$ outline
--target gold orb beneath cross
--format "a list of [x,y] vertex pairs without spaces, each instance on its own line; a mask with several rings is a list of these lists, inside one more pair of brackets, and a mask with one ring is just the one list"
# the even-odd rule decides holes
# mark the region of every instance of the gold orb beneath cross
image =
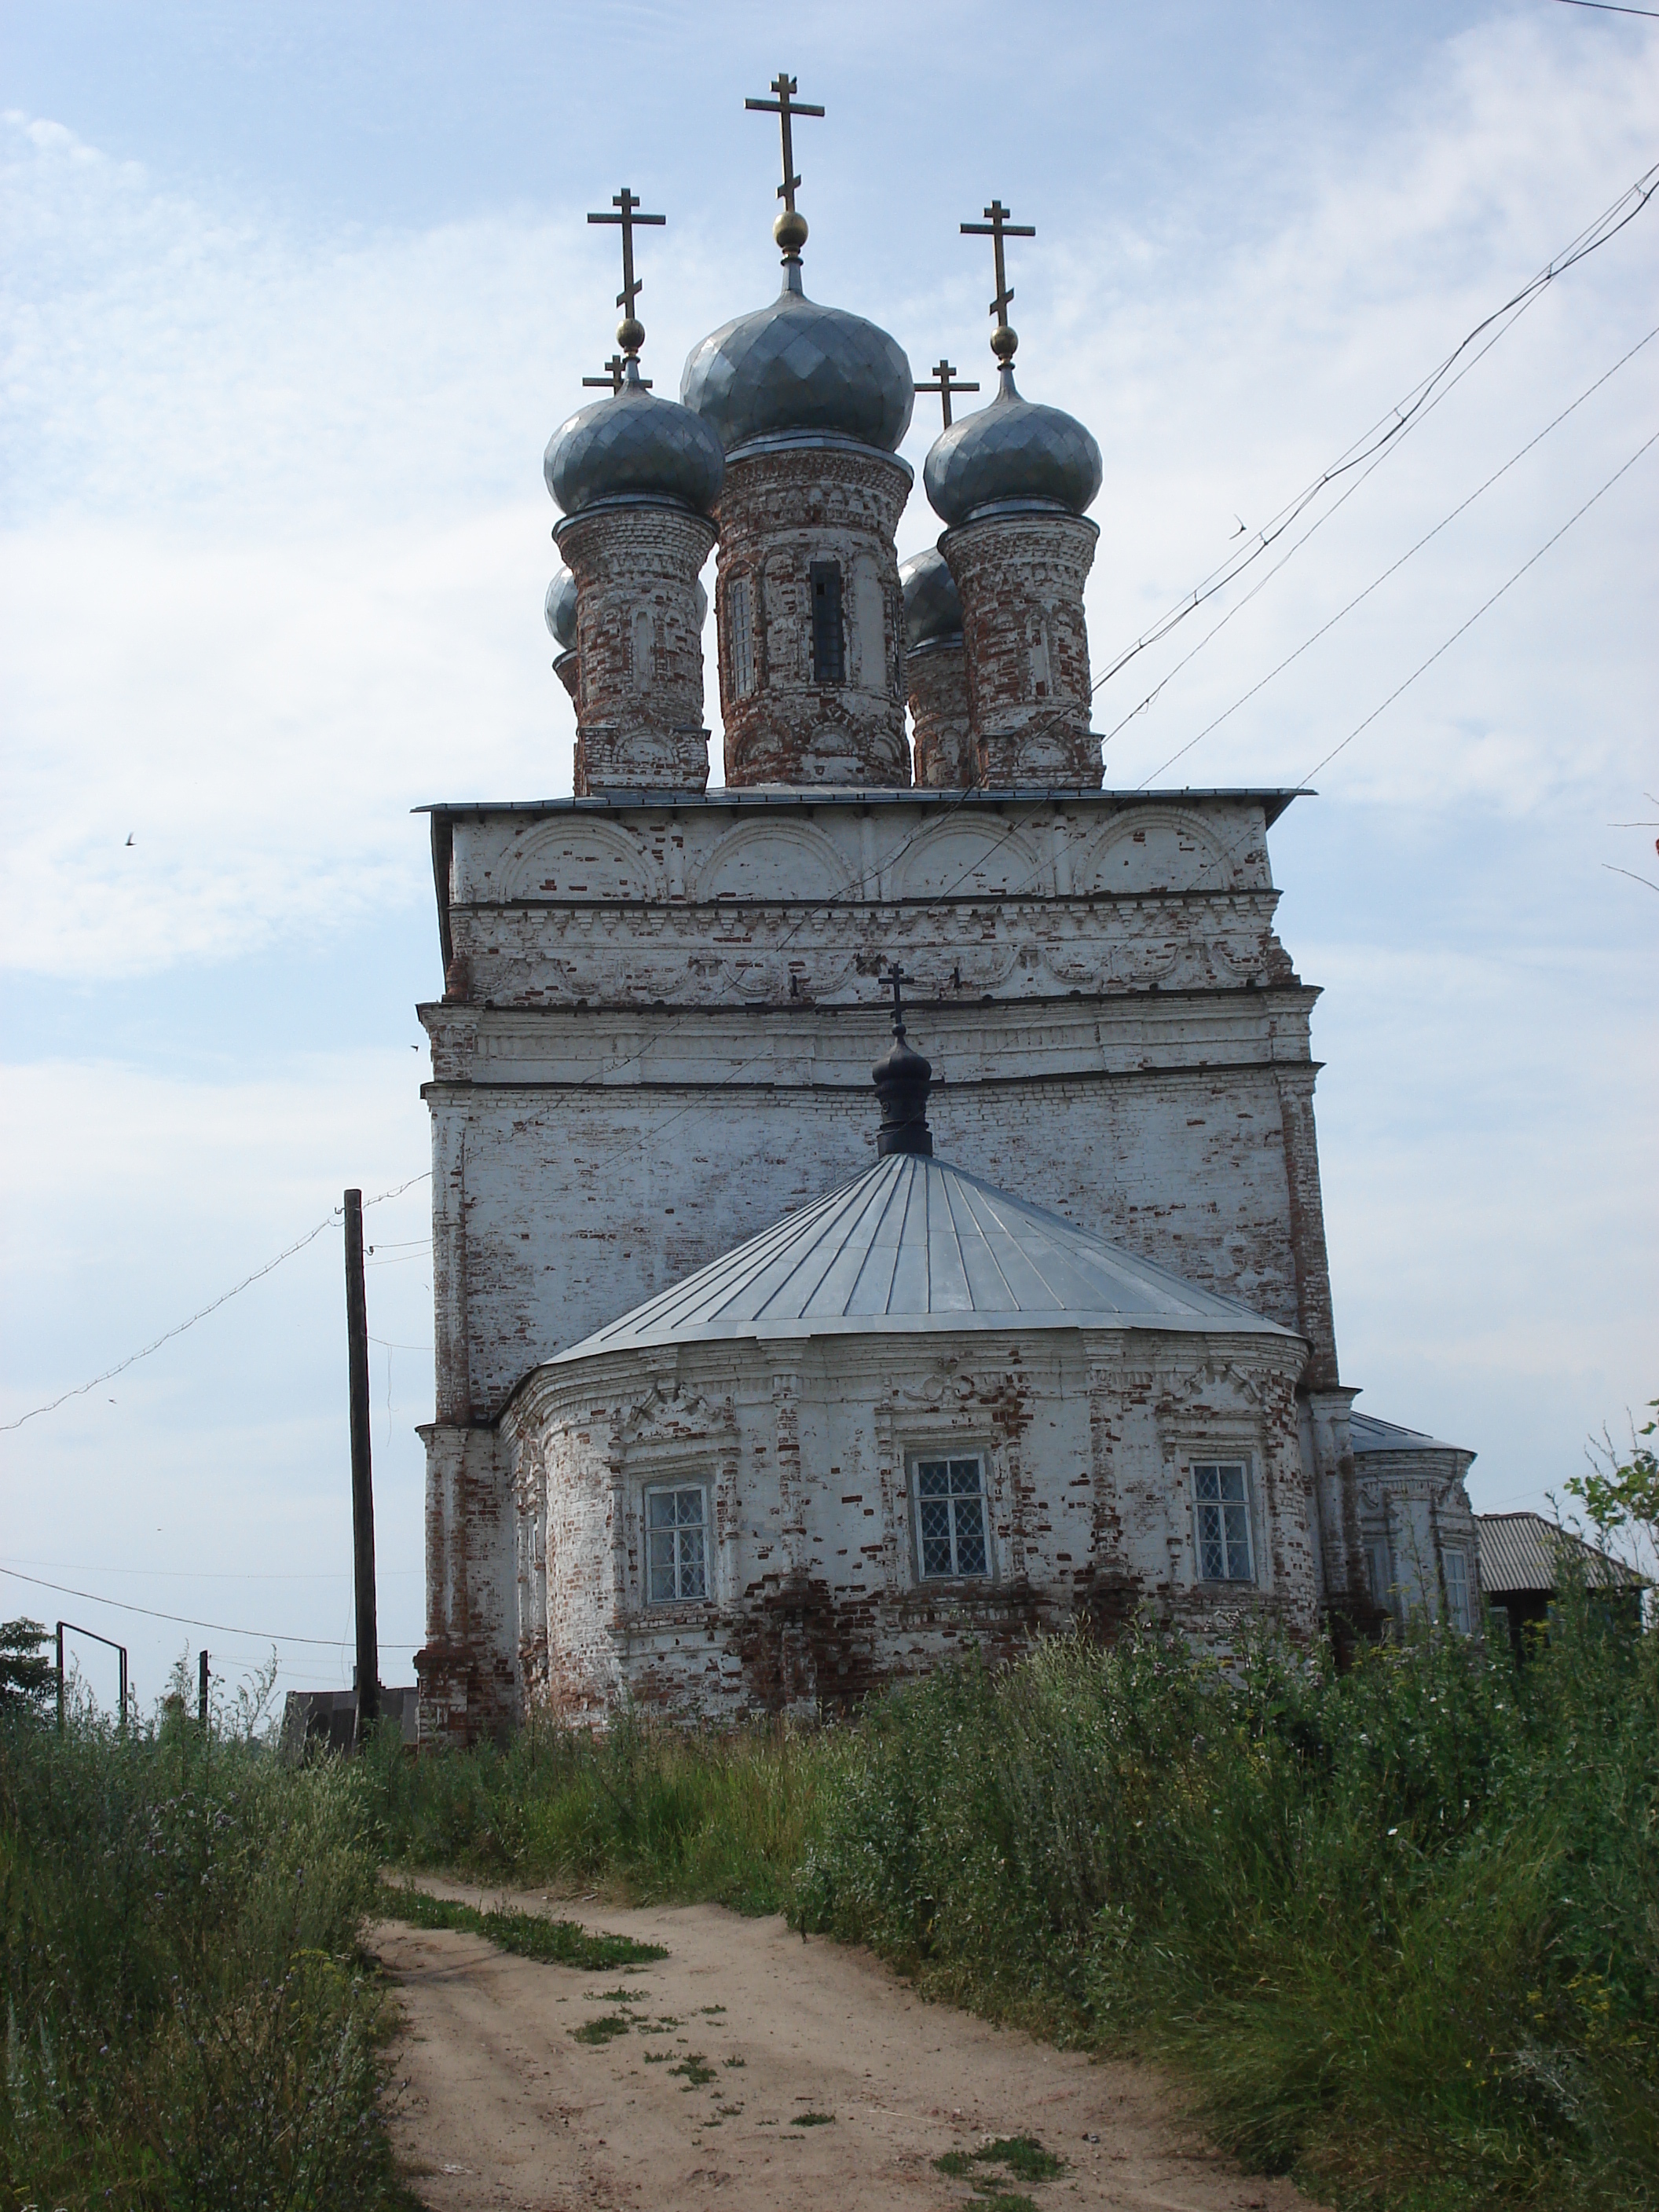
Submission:
[[991,349],[997,359],[1005,363],[1012,360],[1017,349],[1018,343],[1017,331],[1004,323],[994,329],[990,340]]
[[809,235],[806,220],[798,210],[785,210],[778,215],[774,226],[774,235],[776,242],[786,253],[799,253]]
[[641,346],[646,334],[643,325],[635,318],[628,317],[619,323],[617,329],[617,342],[626,355],[636,354]]

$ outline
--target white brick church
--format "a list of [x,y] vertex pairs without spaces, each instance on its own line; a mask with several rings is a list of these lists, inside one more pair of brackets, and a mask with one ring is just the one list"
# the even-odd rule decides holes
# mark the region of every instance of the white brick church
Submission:
[[[778,80],[785,151],[780,295],[694,347],[675,404],[641,380],[631,194],[619,194],[625,276],[613,392],[556,431],[545,457],[562,562],[547,604],[577,722],[572,799],[430,808],[444,989],[421,1013],[430,1038],[437,1403],[427,1440],[427,1642],[417,1660],[424,1741],[499,1735],[535,1711],[597,1720],[624,1698],[700,1717],[837,1707],[972,1640],[998,1658],[1068,1624],[1108,1637],[1142,1603],[1195,1636],[1224,1642],[1257,1616],[1305,1636],[1328,1618],[1359,1634],[1407,1606],[1468,1627],[1479,1599],[1464,1451],[1351,1413],[1333,1327],[1313,1108],[1310,987],[1276,937],[1267,835],[1293,792],[1103,790],[1083,605],[1103,461],[1084,425],[1017,392],[1002,261],[1007,211],[994,204],[996,394],[945,428],[923,473],[943,536],[901,575],[893,540],[913,477],[898,456],[916,388],[905,351],[871,322],[806,297],[791,149],[793,83]],[[700,574],[713,551],[725,781],[710,788]]]

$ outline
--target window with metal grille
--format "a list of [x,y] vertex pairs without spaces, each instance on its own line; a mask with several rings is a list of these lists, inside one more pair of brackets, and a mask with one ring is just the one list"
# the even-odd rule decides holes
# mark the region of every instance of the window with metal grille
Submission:
[[647,1601],[652,1604],[700,1600],[708,1596],[707,1544],[707,1492],[701,1484],[647,1491],[646,1497]]
[[819,684],[842,684],[845,674],[844,637],[842,618],[841,569],[835,562],[815,562],[810,564],[813,680]]
[[975,1455],[919,1460],[915,1466],[919,1565],[922,1578],[985,1577],[990,1571],[988,1522],[981,1457]]
[[739,699],[750,696],[755,687],[755,660],[751,628],[750,580],[745,574],[732,578],[727,591],[727,616],[732,695]]
[[1196,1463],[1193,1468],[1200,1576],[1205,1580],[1248,1582],[1255,1580],[1250,1534],[1247,1467],[1243,1462]]
[[1395,1579],[1390,1547],[1386,1538],[1373,1541],[1368,1547],[1368,1566],[1371,1596],[1379,1607],[1390,1611],[1394,1609],[1394,1588]]
[[1472,1626],[1469,1582],[1467,1557],[1462,1550],[1448,1549],[1443,1552],[1443,1572],[1447,1617],[1449,1624],[1459,1634],[1469,1634]]

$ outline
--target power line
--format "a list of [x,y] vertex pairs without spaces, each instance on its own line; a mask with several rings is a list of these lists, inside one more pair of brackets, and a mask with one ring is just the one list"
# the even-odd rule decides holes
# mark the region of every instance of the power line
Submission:
[[[1547,552],[1659,440],[1659,431],[1656,431],[1470,616],[1343,739],[1299,779],[1301,786],[1309,786],[1311,778],[1344,750],[1439,659]],[[1212,867],[1224,865],[1255,832],[1250,830],[1214,855],[1196,872],[1193,889]]]
[[[289,1246],[210,1303],[139,1350],[90,1380],[61,1394],[52,1401],[33,1408],[14,1420],[0,1423],[0,1433],[15,1431],[32,1419],[44,1414],[118,1376],[198,1323],[315,1241],[328,1229],[337,1225],[342,1210],[338,1207]],[[430,1176],[429,1170],[364,1202],[366,1206],[394,1198]]]
[[1659,335],[1657,325],[1641,340],[1405,552],[1325,622],[1322,625],[1136,786],[1140,790],[1181,759],[1328,633],[1332,628],[1383,584],[1591,397],[1606,382]]
[[1303,781],[1307,781],[1350,744],[1511,588],[1612,488],[1659,439],[1659,431],[1655,431],[1577,510],[1391,693],[1351,733],[1310,769]]
[[[0,1568],[0,1576],[132,1613],[204,1629],[258,1643],[301,1644],[339,1650],[347,1638],[325,1638],[252,1630],[166,1612],[60,1584],[10,1569]],[[420,1645],[383,1644],[382,1649],[414,1651]]]
[[1598,12],[1609,12],[1659,21],[1659,11],[1616,3],[1618,0],[1559,0],[1559,4],[1571,4]]
[[1386,454],[1401,437],[1475,362],[1457,363],[1489,331],[1492,333],[1474,358],[1478,361],[1556,279],[1609,240],[1641,211],[1659,186],[1659,164],[1654,165],[1511,297],[1472,328],[1439,365],[1257,532],[1250,544],[1228,558],[1114,660],[1091,689],[1096,692],[1138,655],[1162,640],[1192,613],[1225,588],[1267,551],[1325,489],[1340,478]]

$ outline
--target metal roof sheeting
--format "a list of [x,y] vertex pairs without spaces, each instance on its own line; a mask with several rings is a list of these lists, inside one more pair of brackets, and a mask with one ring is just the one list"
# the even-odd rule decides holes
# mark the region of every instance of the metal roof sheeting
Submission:
[[1636,1590],[1646,1586],[1644,1577],[1534,1511],[1476,1516],[1480,1583],[1486,1597],[1552,1594],[1558,1587],[1562,1559],[1578,1560],[1589,1588]]
[[1450,1445],[1430,1436],[1355,1410],[1350,1415],[1351,1433],[1356,1458],[1369,1454],[1464,1451],[1468,1448]]
[[1187,1284],[1169,1271],[1122,1251],[942,1160],[896,1152],[829,1196],[796,1213],[558,1355],[555,1365],[612,1352],[708,1340],[1006,1328],[1133,1328],[1294,1336],[1236,1302]]

